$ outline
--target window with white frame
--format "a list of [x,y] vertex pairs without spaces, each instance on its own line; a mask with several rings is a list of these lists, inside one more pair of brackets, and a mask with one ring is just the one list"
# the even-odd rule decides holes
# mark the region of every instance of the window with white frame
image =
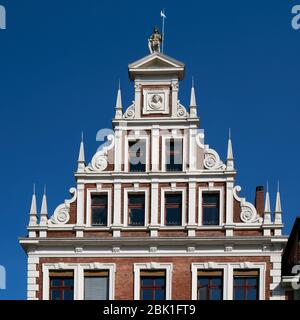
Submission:
[[161,225],[169,227],[173,227],[184,226],[186,222],[186,188],[181,188],[174,187],[170,188],[161,188]]
[[149,200],[149,188],[140,188],[139,185],[132,188],[124,188],[124,225],[130,227],[144,227],[148,225]]
[[224,188],[221,186],[216,186],[212,183],[208,188],[199,187],[198,208],[198,226],[204,226],[208,227],[212,226],[221,226],[224,222]]
[[42,292],[43,300],[55,299],[58,300],[67,300],[71,299],[78,300],[113,300],[115,293],[115,279],[116,265],[113,263],[96,263],[47,263],[42,266],[43,277],[42,282]]
[[202,193],[202,219],[203,225],[219,225],[220,221],[220,196],[219,192],[206,192]]
[[165,161],[166,171],[182,171],[183,169],[183,139],[167,139],[166,142],[165,148],[166,152],[165,157]]
[[111,224],[112,204],[112,190],[108,188],[103,188],[99,187],[94,189],[88,189],[87,192],[86,215],[86,222],[88,227],[103,228],[107,227]]
[[90,270],[84,272],[84,299],[87,300],[109,300],[109,270],[94,270],[90,271]]
[[133,141],[129,141],[128,152],[128,156],[129,164],[128,162],[129,171],[132,172],[145,172],[146,170],[146,141],[145,139],[141,139],[139,140]]
[[172,295],[171,291],[172,289],[172,271],[173,267],[172,263],[161,263],[152,262],[148,263],[138,263],[134,264],[134,300],[172,300]]

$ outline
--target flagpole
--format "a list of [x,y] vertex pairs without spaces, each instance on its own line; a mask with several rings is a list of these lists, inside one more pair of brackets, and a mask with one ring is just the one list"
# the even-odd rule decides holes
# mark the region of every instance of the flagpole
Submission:
[[165,32],[165,21],[164,8],[162,12],[163,13],[162,18],[162,37],[163,35],[162,44],[162,53],[164,53],[164,48]]

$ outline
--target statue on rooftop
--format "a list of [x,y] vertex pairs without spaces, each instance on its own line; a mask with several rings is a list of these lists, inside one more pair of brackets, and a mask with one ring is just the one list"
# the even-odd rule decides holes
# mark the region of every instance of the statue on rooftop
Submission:
[[162,41],[163,41],[162,36],[159,31],[157,27],[154,27],[153,33],[149,39],[148,40],[148,48],[149,46],[150,53],[159,52],[160,52],[160,49]]

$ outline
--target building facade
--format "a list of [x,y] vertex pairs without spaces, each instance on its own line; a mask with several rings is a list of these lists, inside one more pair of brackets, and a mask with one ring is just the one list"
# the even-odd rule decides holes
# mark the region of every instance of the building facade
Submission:
[[[205,136],[198,117],[194,85],[192,86],[190,104],[188,108],[179,101],[179,83],[184,80],[185,64],[159,52],[159,42],[154,46],[149,42],[150,54],[128,66],[129,76],[134,85],[134,99],[131,105],[123,109],[120,88],[118,92],[112,134],[108,135],[106,144],[94,155],[89,164],[85,161],[83,141],[81,142],[76,175],[76,187],[69,189],[73,197],[59,205],[52,215],[48,216],[46,195],[44,194],[40,214],[38,214],[35,194],[33,195],[27,236],[19,240],[28,257],[28,299],[115,299],[122,300],[159,299],[190,300],[225,299],[254,300],[285,299],[285,293],[281,283],[281,257],[287,238],[282,235],[282,213],[278,191],[274,220],[270,208],[269,192],[265,195],[262,187],[257,187],[255,205],[248,202],[240,194],[242,188],[235,184],[236,173],[231,140],[229,136],[227,158],[223,163],[217,152],[205,143]],[[151,39],[155,42],[155,33]]]

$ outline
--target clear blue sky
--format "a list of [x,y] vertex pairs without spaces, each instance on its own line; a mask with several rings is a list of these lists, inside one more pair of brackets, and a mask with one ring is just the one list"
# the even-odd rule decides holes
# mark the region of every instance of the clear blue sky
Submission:
[[0,218],[0,263],[7,268],[7,291],[0,291],[0,299],[26,299],[26,258],[16,239],[26,234],[33,182],[37,182],[38,198],[40,203],[43,185],[47,183],[49,212],[53,211],[64,199],[69,197],[68,190],[74,183],[73,173],[76,167],[81,129],[85,135],[86,155],[89,160],[98,146],[95,138],[97,130],[110,127],[114,109],[118,79],[121,78],[124,106],[128,106],[133,98],[133,88],[127,77],[127,64],[148,54],[147,41],[153,26],[162,24],[158,13],[164,7],[167,15],[165,53],[186,63],[186,80],[180,85],[181,102],[188,106],[191,78],[195,77],[201,127],[206,130],[206,141],[225,158],[228,128],[232,128],[234,152],[238,171],[238,183],[243,187],[242,195],[253,201],[256,186],[265,184],[269,180],[273,209],[277,178],[281,181],[285,228],[287,234],[299,210],[300,153],[299,142],[300,93],[299,86],[300,62],[300,31],[291,29],[292,5],[300,4],[300,0],[204,1],[157,1],[40,0],[0,0],[7,10],[7,31],[0,31],[0,111],[1,151]]

